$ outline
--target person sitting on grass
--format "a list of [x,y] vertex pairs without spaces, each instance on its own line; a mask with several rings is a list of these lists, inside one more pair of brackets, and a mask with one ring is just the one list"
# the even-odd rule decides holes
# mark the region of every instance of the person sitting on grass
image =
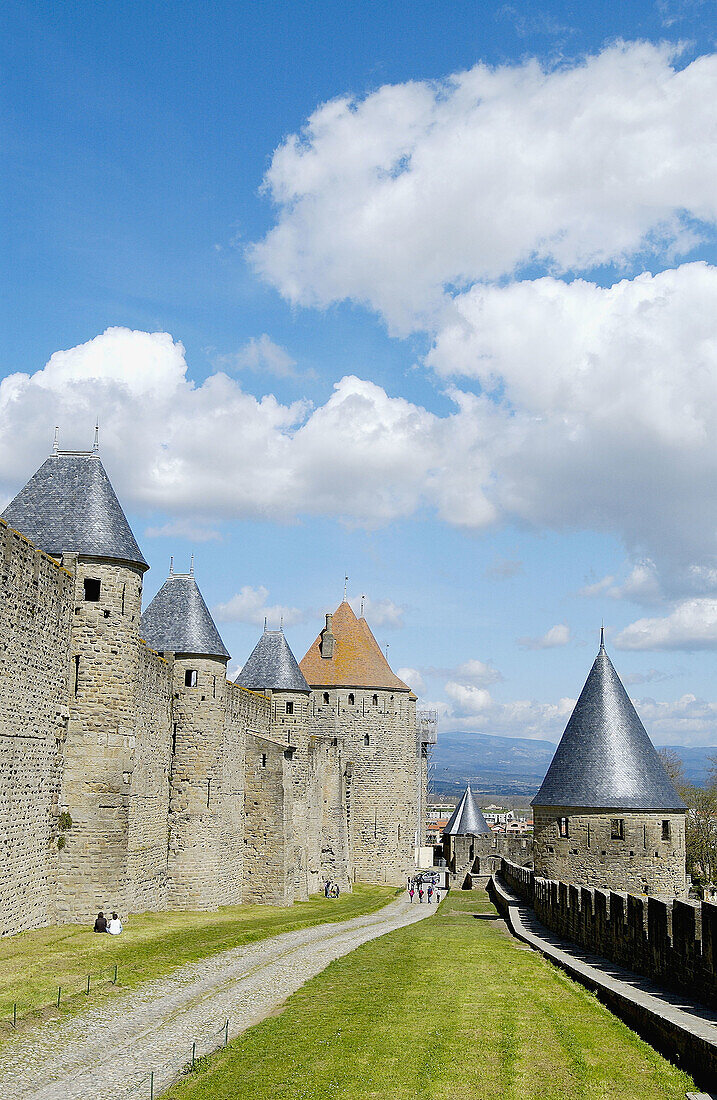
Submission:
[[117,912],[112,912],[112,918],[109,922],[107,929],[108,933],[114,935],[119,935],[122,931],[122,924],[118,917]]
[[100,911],[95,921],[93,929],[95,933],[106,933],[108,930],[108,924],[103,912]]

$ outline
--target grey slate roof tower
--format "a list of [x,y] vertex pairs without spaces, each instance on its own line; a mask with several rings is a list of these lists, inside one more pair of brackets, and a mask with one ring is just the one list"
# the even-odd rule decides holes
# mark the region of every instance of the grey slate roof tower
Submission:
[[143,570],[148,568],[97,452],[56,451],[48,458],[4,511],[2,517],[10,526],[21,533],[47,554],[58,558],[64,553],[73,553],[88,557],[107,558],[132,564]]
[[492,833],[469,786],[465,791],[455,810],[443,831],[443,836],[477,836]]
[[170,572],[169,576],[141,617],[140,631],[149,646],[159,652],[168,652],[216,657],[228,660],[230,655],[226,649],[200,591],[192,571],[186,574]]
[[283,630],[272,631],[266,629],[247,660],[235,682],[241,686],[253,690],[292,691],[309,692],[310,688],[285,638]]
[[600,649],[541,786],[532,802],[533,806],[602,808],[614,810],[661,811],[684,811],[685,807],[665,771],[657,753],[605,650],[602,632]]

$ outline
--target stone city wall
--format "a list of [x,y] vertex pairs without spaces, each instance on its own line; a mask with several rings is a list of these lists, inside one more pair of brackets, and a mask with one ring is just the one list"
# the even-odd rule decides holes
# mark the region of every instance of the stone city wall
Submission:
[[416,839],[419,823],[417,817],[423,768],[417,730],[415,701],[405,692],[342,688],[312,690],[311,732],[322,738],[344,742],[344,770],[351,763],[350,775],[345,776],[350,788],[349,818],[350,822],[350,847],[354,881],[400,886],[414,870]]
[[49,924],[54,918],[54,894],[58,846],[65,843],[58,810],[68,712],[67,683],[73,580],[69,573],[0,519],[0,935]]
[[292,748],[262,735],[248,732],[246,742],[245,791],[244,902],[286,906],[293,902],[293,877],[290,873],[292,849],[291,824],[291,799],[292,789],[291,764]]
[[172,665],[166,660],[140,642],[138,653],[138,676],[136,686],[136,713],[133,751],[130,755],[128,771],[123,774],[123,783],[129,787],[127,854],[127,878],[130,910],[139,912],[166,908],[168,898],[167,859],[169,785],[171,755],[170,734],[172,711]]
[[537,877],[531,870],[503,859],[500,873],[507,886],[534,908],[536,915],[545,926],[591,951],[652,979],[661,985],[685,994],[712,1007],[717,1007],[717,905],[705,902],[697,903],[593,889]]
[[[534,851],[536,872],[543,877],[604,889],[624,890],[683,898],[686,894],[685,853],[685,813],[647,813],[539,806],[534,808]],[[612,822],[619,825],[623,836],[613,836]],[[560,836],[559,821],[566,822],[567,836]]]

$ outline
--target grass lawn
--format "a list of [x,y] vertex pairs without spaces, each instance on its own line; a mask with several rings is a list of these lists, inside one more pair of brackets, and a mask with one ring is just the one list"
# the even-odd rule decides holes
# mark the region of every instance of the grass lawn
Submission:
[[69,1011],[87,1007],[88,999],[84,994],[88,972],[97,984],[97,994],[105,994],[114,988],[107,985],[118,963],[120,988],[164,975],[178,966],[210,956],[215,953],[281,933],[327,922],[336,922],[370,913],[392,900],[397,892],[392,888],[356,885],[352,894],[344,893],[339,899],[327,899],[321,894],[287,908],[255,905],[225,907],[213,912],[159,912],[128,917],[121,937],[94,934],[89,926],[61,925],[28,932],[0,941],[0,1031],[12,1016],[13,1002],[17,1002],[18,1021],[26,1021],[32,1011],[55,1001],[58,984],[63,988],[62,999]]
[[392,1100],[526,1100],[537,1095],[543,1100],[682,1100],[692,1081],[657,1054],[579,985],[506,934],[493,918],[496,912],[484,893],[453,893],[445,900],[435,917],[378,939],[335,962],[288,999],[283,1012],[250,1029],[167,1093],[165,1100],[322,1100],[329,1097]]

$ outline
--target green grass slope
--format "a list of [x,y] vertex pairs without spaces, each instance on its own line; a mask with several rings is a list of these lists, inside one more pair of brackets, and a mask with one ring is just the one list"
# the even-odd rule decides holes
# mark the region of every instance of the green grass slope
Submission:
[[356,1100],[524,1100],[535,1097],[545,1100],[682,1100],[692,1081],[643,1042],[585,990],[506,933],[486,895],[452,893],[433,918],[378,939],[335,962],[286,1001],[284,1011],[249,1030],[166,1094],[174,1100],[322,1100],[335,1097]]
[[226,907],[214,912],[165,912],[134,915],[127,919],[121,937],[94,934],[89,926],[67,925],[47,927],[0,941],[0,1027],[12,1018],[12,1004],[16,1001],[21,1024],[35,1010],[55,1001],[58,984],[63,988],[62,1000],[68,1010],[87,1006],[88,1000],[84,994],[88,972],[92,977],[91,987],[99,993],[109,993],[107,983],[112,977],[116,963],[119,971],[119,989],[164,975],[177,967],[256,940],[326,922],[336,922],[371,913],[393,899],[396,891],[390,888],[356,885],[352,894],[345,893],[339,899],[327,899],[321,894],[289,907],[245,906]]

